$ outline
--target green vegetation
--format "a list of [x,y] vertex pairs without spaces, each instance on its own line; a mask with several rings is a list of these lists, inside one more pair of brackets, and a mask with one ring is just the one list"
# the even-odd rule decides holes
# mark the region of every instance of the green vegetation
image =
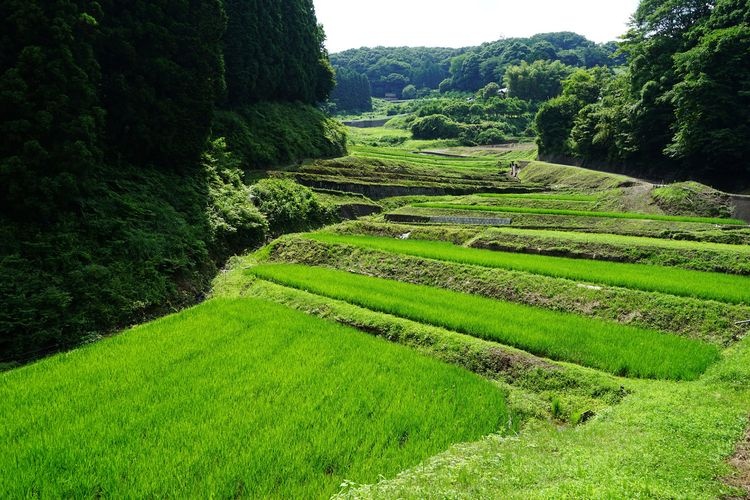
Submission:
[[576,157],[585,164],[615,166],[649,178],[698,179],[736,191],[750,181],[746,159],[748,155],[748,124],[750,120],[750,72],[750,8],[746,3],[733,0],[713,0],[709,2],[695,2],[688,0],[657,1],[643,0],[634,14],[628,31],[623,38],[621,49],[627,56],[627,68],[602,82],[596,99],[585,101],[566,97],[548,102],[537,117],[537,127],[540,131],[540,152],[543,156],[560,154]]
[[393,479],[370,485],[354,485],[337,498],[412,498],[429,496],[447,498],[467,496],[486,498],[677,498],[686,497],[701,498],[744,497],[747,490],[729,487],[720,478],[737,475],[738,471],[725,462],[734,451],[736,441],[742,437],[748,423],[747,416],[750,405],[750,342],[746,339],[727,354],[725,360],[711,367],[700,381],[687,383],[627,381],[634,393],[584,426],[563,428],[556,424],[540,423],[530,426],[515,439],[491,438],[474,443],[456,446]]
[[271,233],[277,235],[289,232],[297,232],[317,227],[336,220],[337,216],[334,206],[321,203],[318,198],[311,190],[288,179],[264,179],[253,185],[250,191],[260,212],[265,216],[268,221]]
[[234,0],[172,3],[162,0],[135,2],[62,0],[43,3],[13,0],[0,6],[0,134],[5,138],[0,145],[0,362],[29,359],[70,347],[123,326],[193,303],[206,291],[210,279],[229,254],[260,244],[267,234],[267,222],[250,201],[240,168],[290,161],[304,157],[339,155],[345,151],[343,130],[311,105],[326,98],[333,82],[311,0],[245,2]]
[[445,290],[362,276],[328,269],[286,264],[253,266],[248,272],[261,278],[355,304],[375,310],[442,327],[523,349],[534,354],[593,367],[624,376],[692,380],[718,358],[718,349],[705,343],[650,331],[562,313],[541,310]]
[[507,429],[509,415],[501,392],[479,377],[360,333],[268,302],[251,299],[220,299],[124,333],[112,339],[0,375],[0,438],[5,445],[0,461],[0,494],[4,497],[85,497],[95,495],[178,496],[327,497],[336,492],[343,479],[373,482],[381,475],[392,476],[456,442],[478,439],[482,435]]
[[595,202],[599,200],[599,196],[579,194],[562,194],[558,193],[548,194],[543,193],[535,194],[503,194],[481,193],[476,196],[489,198],[512,199],[519,199],[541,201],[545,201],[549,200],[556,201],[563,201],[587,203],[591,202]]
[[655,188],[650,194],[657,204],[669,213],[678,213],[691,212],[702,216],[717,217],[731,217],[731,209],[728,195],[697,182],[683,182]]
[[[302,235],[286,237],[276,241],[264,251],[264,257],[272,261],[330,267],[360,274],[453,290],[558,311],[564,311],[650,329],[655,329],[709,342],[722,347],[729,346],[745,335],[744,326],[735,324],[738,318],[750,318],[750,306],[746,306],[619,287],[590,286],[576,281],[500,268],[485,267],[407,255],[343,244],[324,243]],[[438,240],[436,233],[443,228],[447,239],[459,239],[466,233],[441,226],[425,226],[426,231],[408,226],[390,225],[388,230],[400,234],[413,231],[412,236],[423,235]],[[372,225],[362,226],[359,221],[342,225],[355,233],[359,231],[385,235]]]
[[736,225],[747,226],[746,222],[736,219],[699,217],[677,216],[628,212],[605,212],[574,210],[550,209],[522,207],[496,206],[468,205],[449,203],[428,203],[416,203],[414,206],[419,207],[477,211],[511,213],[527,213],[532,214],[611,218],[624,219],[641,219],[663,221],[690,222],[723,225]]
[[485,231],[471,242],[471,246],[478,248],[569,256],[574,257],[679,267],[704,271],[714,271],[745,275],[750,274],[750,247],[746,246],[702,242],[604,234],[504,228]]
[[334,157],[346,154],[346,131],[341,125],[326,116],[313,106],[296,103],[264,102],[248,105],[229,111],[220,111],[216,113],[213,131],[215,135],[225,137],[229,148],[242,159],[245,168],[260,168],[292,164],[307,158]]
[[616,50],[616,43],[596,44],[579,35],[569,32],[539,34],[526,38],[506,38],[466,49],[414,47],[381,47],[353,49],[331,55],[331,63],[338,68],[345,68],[368,77],[372,85],[373,96],[383,96],[387,93],[400,94],[407,85],[414,85],[419,92],[439,89],[443,92],[453,91],[474,92],[491,83],[503,81],[503,76],[509,68],[522,62],[547,61],[551,60],[578,67],[615,66],[622,63],[622,57],[612,57]]
[[511,253],[461,247],[449,243],[432,241],[404,240],[366,236],[349,236],[326,234],[314,234],[308,236],[319,241],[359,246],[441,260],[445,260],[488,267],[497,267],[550,276],[623,287],[740,304],[750,304],[750,278],[746,277],[637,264],[618,263]]

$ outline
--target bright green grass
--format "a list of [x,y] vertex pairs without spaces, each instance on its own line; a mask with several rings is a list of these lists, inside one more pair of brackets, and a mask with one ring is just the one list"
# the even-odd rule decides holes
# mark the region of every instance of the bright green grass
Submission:
[[697,378],[718,356],[718,348],[702,342],[570,314],[539,309],[441,289],[358,275],[329,269],[287,264],[253,266],[248,272],[260,278],[379,311],[495,341],[553,359],[568,361],[626,376],[691,380]]
[[531,200],[556,201],[564,201],[588,203],[598,201],[599,197],[590,195],[572,194],[560,194],[556,193],[550,194],[505,194],[482,193],[475,195],[479,197],[492,198],[525,199]]
[[466,264],[509,269],[536,274],[642,290],[741,304],[750,304],[750,277],[641,264],[622,263],[516,253],[461,247],[448,242],[417,240],[401,240],[392,238],[315,233],[305,236],[325,243],[353,245],[385,251]]
[[697,251],[711,251],[750,255],[750,246],[744,245],[734,245],[718,243],[646,237],[596,233],[587,233],[568,231],[538,230],[530,229],[517,229],[509,228],[494,228],[487,232],[487,236],[508,234],[521,237],[546,238],[553,240],[559,245],[564,245],[565,241],[619,246],[624,247],[654,247],[678,250]]
[[0,498],[163,498],[225,498],[236,497],[321,498],[335,493],[344,479],[374,483],[382,474],[388,478],[459,441],[473,440],[507,426],[508,414],[502,393],[492,384],[466,371],[429,359],[409,349],[268,302],[251,299],[215,299],[203,305],[132,330],[105,341],[0,375]]
[[497,206],[468,205],[445,203],[433,203],[427,202],[414,204],[415,207],[493,212],[550,215],[556,215],[629,219],[703,223],[733,225],[748,225],[744,221],[733,219],[678,216],[673,216],[654,214],[647,214],[628,212],[603,212],[574,210],[521,207]]

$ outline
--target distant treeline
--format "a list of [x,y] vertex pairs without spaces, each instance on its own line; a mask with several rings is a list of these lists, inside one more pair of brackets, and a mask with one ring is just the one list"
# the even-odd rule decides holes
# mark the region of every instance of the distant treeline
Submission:
[[692,178],[707,181],[731,190],[750,185],[750,168],[747,159],[750,155],[750,3],[743,0],[642,0],[621,46],[628,59],[627,71],[613,74],[600,69],[573,74],[564,84],[563,94],[543,105],[536,119],[541,154],[548,158],[573,158],[585,164],[626,171],[659,179],[672,178]]
[[354,49],[331,55],[331,62],[335,67],[366,76],[370,83],[373,97],[382,97],[391,93],[400,96],[405,87],[412,85],[418,89],[424,88],[475,92],[492,82],[502,83],[508,67],[538,61],[559,61],[566,65],[577,67],[616,66],[624,63],[624,58],[615,54],[617,48],[615,43],[597,44],[575,33],[561,32],[535,35],[529,38],[509,38],[465,49],[399,47],[395,48],[382,47]]
[[[237,166],[342,152],[342,135],[311,104],[326,99],[333,86],[333,72],[322,46],[324,36],[315,19],[312,0],[157,0],[130,2],[111,0],[6,0],[0,3],[0,294],[0,359],[31,357],[51,349],[66,347],[108,330],[194,300],[209,281],[220,258],[235,248],[261,242],[269,223],[250,202]],[[217,110],[223,119],[215,128],[231,123],[244,132],[227,139],[238,153],[231,155],[221,141],[208,142]],[[258,124],[269,122],[274,136],[258,132]],[[299,138],[293,146],[279,145],[289,137]]]

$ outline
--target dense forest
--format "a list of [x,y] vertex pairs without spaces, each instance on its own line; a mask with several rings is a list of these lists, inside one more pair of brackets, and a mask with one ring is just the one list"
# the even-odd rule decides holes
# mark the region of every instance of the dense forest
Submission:
[[387,94],[395,94],[401,98],[404,89],[412,85],[416,91],[423,89],[439,89],[444,92],[452,90],[474,92],[493,82],[503,82],[507,68],[540,61],[558,61],[563,65],[576,67],[617,66],[624,62],[621,55],[615,55],[617,47],[615,43],[597,44],[575,33],[561,32],[534,35],[528,38],[509,38],[464,49],[399,47],[393,48],[382,47],[353,49],[331,55],[331,61],[335,68],[366,76],[370,83],[373,96],[382,97]]
[[750,4],[743,0],[642,0],[621,46],[627,57],[627,70],[616,75],[598,71],[578,72],[565,82],[563,94],[543,105],[536,120],[541,155],[546,158],[568,157],[584,164],[635,173],[659,179],[694,178],[705,180],[729,189],[737,189],[750,183],[750,168],[747,163],[750,146]]
[[[275,211],[274,198],[295,187],[271,181],[255,195],[267,204],[253,205],[239,167],[294,161],[299,158],[340,154],[345,146],[341,129],[312,105],[327,98],[335,78],[327,57],[311,0],[208,0],[135,2],[66,0],[8,0],[0,3],[0,194],[0,362],[28,358],[94,338],[106,331],[197,300],[223,258],[234,251],[262,242],[275,225],[262,206]],[[324,210],[306,197],[298,197],[313,217],[325,217]]]

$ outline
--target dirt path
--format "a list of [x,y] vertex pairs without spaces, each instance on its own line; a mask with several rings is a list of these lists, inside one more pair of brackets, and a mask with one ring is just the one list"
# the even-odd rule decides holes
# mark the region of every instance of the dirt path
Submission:
[[725,479],[726,484],[743,489],[745,492],[745,496],[730,497],[730,500],[750,499],[750,428],[749,428],[743,440],[739,443],[736,451],[729,461],[730,465],[738,469],[737,473]]

